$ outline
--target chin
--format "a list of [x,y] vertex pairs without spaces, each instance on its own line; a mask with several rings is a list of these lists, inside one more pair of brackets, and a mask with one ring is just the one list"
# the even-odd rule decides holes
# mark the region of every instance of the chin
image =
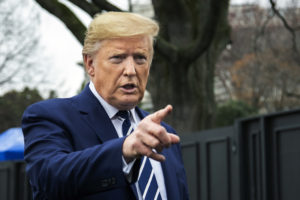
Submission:
[[123,96],[123,98],[119,98],[118,100],[116,99],[118,101],[115,101],[115,106],[120,110],[129,110],[135,107],[139,104],[143,97],[139,95],[130,95],[128,96]]
[[118,109],[121,110],[129,110],[135,107],[137,104],[133,103],[123,103],[119,105]]
[[132,100],[130,101],[126,100],[128,101],[124,101],[119,105],[124,109],[129,110],[137,106],[140,101],[138,100]]

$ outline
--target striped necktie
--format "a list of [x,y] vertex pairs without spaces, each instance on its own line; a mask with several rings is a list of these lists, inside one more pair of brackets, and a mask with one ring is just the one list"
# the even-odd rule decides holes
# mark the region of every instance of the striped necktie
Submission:
[[138,178],[138,182],[139,188],[141,192],[142,198],[144,200],[160,200],[162,199],[160,194],[157,182],[152,166],[148,157],[144,156],[143,159],[140,169],[140,173]]
[[[142,197],[143,200],[161,200],[161,196],[158,187],[157,181],[151,164],[149,159],[145,156],[144,156],[140,167],[140,171],[138,179],[138,184]],[[124,110],[117,112],[117,116],[119,116],[124,119],[123,123],[122,124],[122,128],[123,136],[125,136],[130,133],[132,132],[131,122],[130,121],[129,116],[129,112],[127,111],[122,111]]]
[[123,110],[122,110],[120,111],[115,115],[119,116],[124,119],[123,123],[122,124],[122,130],[123,136],[127,136],[129,131],[130,134],[132,131],[131,123],[130,120],[129,115],[129,111]]

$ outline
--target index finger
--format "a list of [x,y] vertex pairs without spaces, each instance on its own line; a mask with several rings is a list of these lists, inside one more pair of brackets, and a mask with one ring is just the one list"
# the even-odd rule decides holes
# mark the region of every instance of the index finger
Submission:
[[157,123],[159,123],[172,111],[173,107],[171,105],[167,105],[166,107],[162,109],[157,111],[154,113],[150,115],[151,120]]

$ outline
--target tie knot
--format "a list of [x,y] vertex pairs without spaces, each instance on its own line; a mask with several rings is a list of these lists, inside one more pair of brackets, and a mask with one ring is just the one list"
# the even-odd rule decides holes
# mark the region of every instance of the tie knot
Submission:
[[124,119],[129,119],[129,112],[126,110],[119,110],[121,111],[117,111],[119,112],[115,115],[119,116]]

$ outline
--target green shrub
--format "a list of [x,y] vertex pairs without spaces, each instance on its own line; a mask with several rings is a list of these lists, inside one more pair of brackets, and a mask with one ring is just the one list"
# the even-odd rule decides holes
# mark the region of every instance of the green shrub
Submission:
[[234,121],[239,118],[248,117],[254,115],[258,113],[257,109],[252,107],[246,103],[242,101],[237,101],[231,100],[223,104],[218,106],[216,114],[216,126],[220,127],[221,126],[226,126],[233,125]]

